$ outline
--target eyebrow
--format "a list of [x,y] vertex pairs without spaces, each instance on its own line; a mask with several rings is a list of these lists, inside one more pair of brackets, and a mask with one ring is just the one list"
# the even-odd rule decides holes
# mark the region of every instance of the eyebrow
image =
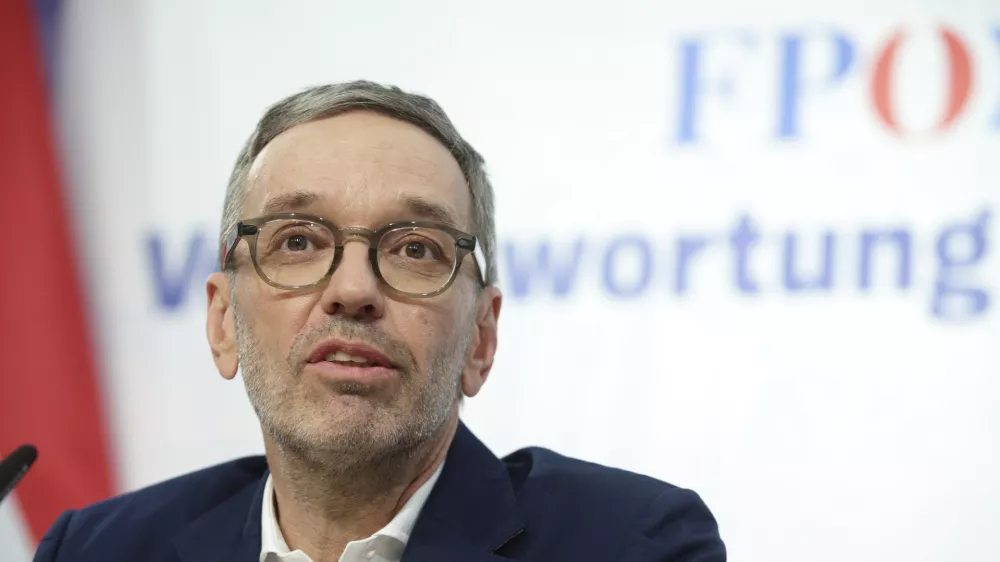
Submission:
[[458,228],[457,222],[447,208],[437,203],[420,197],[410,196],[404,196],[399,199],[409,214],[413,215],[417,218],[430,221],[442,223],[453,228]]
[[316,193],[296,190],[292,192],[276,196],[268,201],[263,208],[263,214],[270,214],[297,210],[308,206],[317,202],[320,198]]
[[[443,205],[418,196],[402,196],[399,200],[406,213],[418,219],[442,223],[453,228],[459,228],[457,221],[450,211]],[[316,192],[297,190],[287,193],[278,195],[267,201],[263,208],[263,214],[269,214],[296,211],[319,202],[321,198]]]

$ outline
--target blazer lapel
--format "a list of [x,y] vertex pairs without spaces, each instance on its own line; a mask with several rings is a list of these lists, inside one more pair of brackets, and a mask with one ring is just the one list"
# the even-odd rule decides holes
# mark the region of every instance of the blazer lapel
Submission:
[[520,533],[525,527],[517,511],[517,501],[506,466],[460,422],[441,475],[422,510],[403,555],[402,562],[439,562],[443,560],[460,560],[464,562],[494,562],[505,559],[495,554],[501,547]]
[[182,561],[189,562],[216,562],[223,560],[230,562],[258,562],[261,548],[261,512],[264,486],[269,472],[265,471],[264,475],[191,523],[184,534],[174,543]]
[[[403,554],[402,562],[435,562],[457,560],[464,562],[498,562],[506,559],[494,553],[523,531],[524,525],[517,511],[517,501],[506,466],[460,422],[441,475],[422,510]],[[191,523],[174,544],[183,562],[258,562],[261,543],[261,512],[264,486],[268,472],[261,477]]]

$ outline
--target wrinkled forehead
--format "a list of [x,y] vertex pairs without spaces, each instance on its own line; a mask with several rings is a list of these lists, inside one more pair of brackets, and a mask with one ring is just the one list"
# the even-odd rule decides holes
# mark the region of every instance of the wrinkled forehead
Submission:
[[247,218],[278,212],[308,212],[326,217],[343,226],[366,226],[371,228],[396,220],[421,219],[447,223],[468,232],[471,227],[471,195],[458,163],[439,141],[415,125],[370,112],[357,111],[296,126],[275,137],[261,152],[253,163],[248,177],[242,217]]

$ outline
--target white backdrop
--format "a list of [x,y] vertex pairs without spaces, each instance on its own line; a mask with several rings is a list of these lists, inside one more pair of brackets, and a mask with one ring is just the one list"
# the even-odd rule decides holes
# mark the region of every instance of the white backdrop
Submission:
[[[136,488],[198,467],[261,451],[259,430],[240,383],[223,381],[215,372],[205,340],[203,280],[211,269],[226,177],[240,145],[267,104],[310,84],[363,78],[391,83],[435,97],[486,158],[496,184],[504,303],[498,363],[483,395],[467,403],[463,418],[499,455],[529,444],[648,474],[699,491],[716,515],[733,561],[745,562],[858,561],[995,562],[1000,554],[1000,259],[997,255],[1000,183],[1000,2],[849,0],[834,2],[706,0],[697,3],[532,1],[312,2],[87,0],[67,3],[59,87],[59,110],[123,490]],[[0,559],[27,560],[27,547],[9,505],[0,514]],[[888,41],[902,32],[894,57]]]

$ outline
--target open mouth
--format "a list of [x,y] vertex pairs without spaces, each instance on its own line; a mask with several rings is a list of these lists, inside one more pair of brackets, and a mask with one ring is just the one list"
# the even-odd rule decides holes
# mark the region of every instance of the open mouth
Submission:
[[386,367],[389,366],[364,356],[354,355],[344,351],[329,352],[324,356],[323,361],[334,363],[346,366],[361,367]]
[[317,346],[308,358],[307,369],[322,378],[344,382],[352,382],[364,384],[370,384],[392,380],[399,375],[395,365],[382,353],[376,349],[360,343],[352,343],[340,340],[329,340]]

